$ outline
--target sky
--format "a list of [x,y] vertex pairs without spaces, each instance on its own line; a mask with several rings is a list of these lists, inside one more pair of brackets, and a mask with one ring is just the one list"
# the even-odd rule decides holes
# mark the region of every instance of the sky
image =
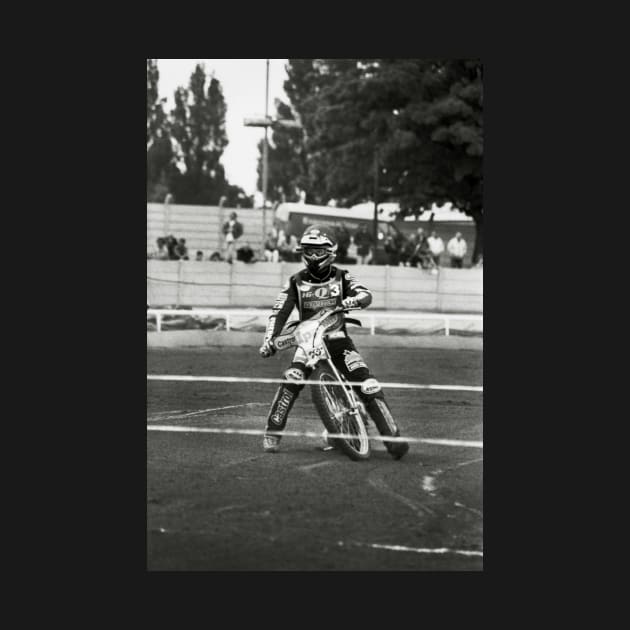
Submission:
[[[160,97],[166,97],[168,111],[174,107],[173,94],[177,87],[188,87],[189,79],[197,63],[204,63],[207,75],[214,71],[215,76],[221,83],[227,108],[226,117],[226,130],[229,142],[223,154],[221,161],[224,166],[229,183],[240,186],[249,195],[256,194],[256,171],[258,156],[257,144],[264,136],[264,128],[245,127],[242,120],[247,117],[264,116],[265,106],[266,59],[158,59]],[[283,87],[286,76],[285,65],[288,59],[270,59],[269,70],[269,115],[275,115],[274,99],[279,98],[288,103]]]

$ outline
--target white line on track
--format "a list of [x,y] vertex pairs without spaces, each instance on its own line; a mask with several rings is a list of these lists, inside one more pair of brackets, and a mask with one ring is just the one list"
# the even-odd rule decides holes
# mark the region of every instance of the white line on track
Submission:
[[430,494],[434,494],[436,490],[435,481],[435,476],[424,476],[422,483],[423,490],[430,493]]
[[316,468],[332,464],[336,462],[329,460],[324,460],[326,461],[322,461],[312,464],[303,466],[299,466],[298,469],[302,471],[307,472],[315,468]]
[[467,461],[459,463],[454,466],[454,468],[458,468],[483,461],[483,458],[478,458],[476,459]]
[[423,519],[428,514],[435,515],[435,510],[424,504],[418,503],[394,490],[386,481],[383,477],[382,471],[377,469],[368,474],[367,483],[377,490],[394,499],[401,503],[413,511],[419,519]]
[[[185,426],[177,425],[147,425],[147,431],[179,432],[188,433],[238,434],[243,435],[263,435],[267,432],[257,429],[242,429],[220,428]],[[385,442],[399,442],[420,443],[447,446],[478,448],[483,449],[483,442],[479,441],[474,441],[443,439],[419,438],[409,437],[405,436],[401,437],[391,437],[376,435],[370,435],[369,440]],[[308,437],[322,439],[322,432],[274,431],[270,431],[269,434],[275,435],[295,437]],[[335,437],[339,437],[345,439],[356,439],[355,435],[335,434]]]
[[183,413],[167,416],[160,414],[156,414],[152,417],[152,421],[161,421],[199,415],[216,411],[255,405],[264,405],[269,404],[264,402],[251,402],[246,404],[231,405],[217,408],[213,408],[198,410],[193,412]]
[[[422,554],[449,554],[449,553],[467,556],[483,557],[483,551],[461,550],[442,548],[416,548],[398,545],[371,544],[367,543],[349,543],[352,545],[362,546],[377,549],[381,549],[395,551],[401,551],[412,552]],[[339,541],[338,545],[342,546],[345,544]]]
[[[158,381],[210,382],[239,383],[272,383],[279,384],[286,383],[285,379],[267,378],[225,377],[211,376],[172,375],[147,375],[147,380]],[[403,389],[420,389],[454,391],[460,391],[483,392],[483,386],[449,385],[416,384],[402,383],[389,383],[381,382],[381,387]],[[319,384],[319,381],[311,381],[305,380],[301,384],[310,386]],[[362,382],[348,382],[347,385],[360,386]]]
[[466,510],[471,512],[480,517],[483,518],[483,513],[475,508],[471,508],[461,503],[456,501],[454,504],[455,506]]

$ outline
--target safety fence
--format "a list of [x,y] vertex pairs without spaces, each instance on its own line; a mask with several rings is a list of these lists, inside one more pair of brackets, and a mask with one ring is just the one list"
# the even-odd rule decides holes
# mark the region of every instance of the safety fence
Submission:
[[[256,264],[213,262],[147,260],[147,304],[153,308],[189,307],[268,308],[274,301],[280,289],[291,276],[304,267],[298,263],[272,263],[260,262]],[[483,269],[441,269],[436,274],[416,268],[361,265],[347,266],[348,271],[373,292],[372,308],[394,310],[398,309],[421,312],[468,313],[483,313]]]

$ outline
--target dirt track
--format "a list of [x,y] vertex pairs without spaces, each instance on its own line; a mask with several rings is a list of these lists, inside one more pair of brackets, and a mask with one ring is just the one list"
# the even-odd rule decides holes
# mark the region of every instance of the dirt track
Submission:
[[[260,436],[251,436],[147,431],[147,561],[149,570],[482,570],[484,558],[454,553],[482,551],[482,449],[416,444],[402,461],[395,463],[377,442],[371,460],[357,464],[336,451],[322,452],[313,438],[284,438],[281,453],[262,453]],[[148,381],[147,386],[147,424],[263,429],[265,416],[276,386],[267,384],[190,383]],[[473,392],[388,390],[386,396],[404,434],[415,437],[482,440],[482,393]],[[427,349],[367,349],[362,353],[380,381],[432,384],[482,385],[482,352]],[[264,362],[249,348],[211,348],[179,350],[148,350],[147,373],[278,377],[291,358],[283,353]],[[306,387],[294,408],[287,429],[319,432],[322,428]],[[404,546],[418,551],[381,549],[371,545]],[[201,414],[184,416],[197,410],[209,410]],[[449,549],[447,553],[428,553],[438,549]]]

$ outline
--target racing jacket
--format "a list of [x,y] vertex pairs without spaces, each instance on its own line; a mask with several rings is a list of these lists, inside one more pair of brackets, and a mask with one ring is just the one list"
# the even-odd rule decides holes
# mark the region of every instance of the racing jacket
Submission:
[[[347,271],[332,266],[328,279],[323,281],[315,280],[305,268],[291,277],[279,294],[274,304],[268,321],[264,341],[270,341],[280,333],[293,309],[298,308],[300,321],[307,319],[322,309],[340,307],[344,298],[351,297],[357,297],[359,305],[363,308],[367,307],[372,301],[372,294],[364,285],[360,283]],[[345,323],[341,330],[346,335]]]

